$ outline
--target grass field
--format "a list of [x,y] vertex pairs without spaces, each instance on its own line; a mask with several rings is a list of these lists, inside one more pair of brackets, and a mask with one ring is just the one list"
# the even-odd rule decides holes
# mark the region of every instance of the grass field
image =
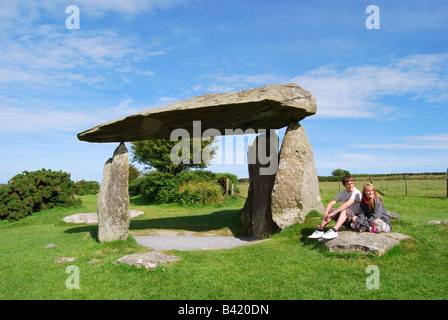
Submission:
[[[259,299],[291,300],[298,299],[448,299],[448,225],[428,225],[426,221],[448,219],[448,199],[442,196],[428,195],[440,187],[427,183],[430,189],[425,197],[425,188],[417,188],[423,193],[417,196],[389,195],[384,198],[386,208],[399,213],[403,220],[393,223],[393,231],[411,235],[413,239],[406,240],[381,257],[370,255],[330,253],[326,248],[307,238],[322,218],[318,213],[311,213],[304,224],[294,225],[275,235],[268,241],[254,245],[223,250],[168,251],[181,259],[176,263],[151,270],[138,269],[124,265],[112,265],[115,260],[127,254],[147,251],[136,243],[131,236],[127,241],[104,244],[97,242],[97,225],[66,224],[60,220],[70,214],[96,211],[96,196],[83,196],[83,206],[78,208],[46,210],[17,222],[0,221],[0,299],[226,299],[246,300]],[[169,229],[191,231],[241,234],[240,211],[245,199],[235,198],[222,205],[193,208],[147,205],[137,196],[131,200],[131,208],[144,211],[144,215],[131,221],[130,232],[136,233],[157,229]],[[366,268],[371,265],[377,266],[380,271],[380,289],[368,289]],[[79,267],[80,288],[71,290],[66,287],[66,281],[70,274],[65,272],[70,264]],[[320,183],[324,205],[338,192],[338,183]],[[74,262],[57,264],[53,261],[60,257],[78,257]],[[42,248],[50,243],[58,244],[56,248]],[[387,185],[378,188],[386,193]],[[363,185],[356,181],[358,189]],[[89,263],[94,258],[100,261]]]

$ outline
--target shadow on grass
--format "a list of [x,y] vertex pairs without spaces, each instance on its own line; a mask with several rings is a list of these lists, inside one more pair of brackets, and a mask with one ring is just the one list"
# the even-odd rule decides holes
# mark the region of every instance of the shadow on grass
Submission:
[[305,246],[313,250],[320,251],[318,252],[324,253],[328,253],[328,249],[322,242],[317,239],[309,239],[309,236],[313,233],[316,228],[310,228],[306,227],[301,229],[301,235],[300,240],[304,245]]
[[[211,214],[191,216],[162,218],[138,220],[131,220],[129,230],[164,229],[185,230],[197,232],[202,232],[227,228],[228,228],[234,236],[243,236],[248,234],[243,228],[241,222],[241,209],[236,209],[234,210],[224,210],[212,212]],[[66,233],[86,233],[90,232],[92,238],[98,241],[98,227],[96,223],[95,225],[87,225],[79,226],[63,231]]]
[[185,230],[199,232],[222,229],[227,228],[231,231],[233,235],[246,235],[246,233],[242,227],[241,222],[241,212],[240,208],[235,210],[224,210],[212,212],[211,214],[179,217],[138,220],[131,221],[130,230],[161,229],[170,229]]
[[72,234],[77,233],[90,233],[90,235],[94,240],[99,241],[98,236],[98,225],[96,224],[92,225],[87,225],[79,226],[69,229],[65,230],[64,233]]

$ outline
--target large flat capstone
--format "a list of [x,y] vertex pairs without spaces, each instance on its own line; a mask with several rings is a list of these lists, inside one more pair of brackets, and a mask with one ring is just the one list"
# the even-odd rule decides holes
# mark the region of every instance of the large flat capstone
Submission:
[[146,110],[120,119],[104,123],[78,134],[78,140],[90,142],[125,142],[160,139],[170,139],[173,130],[181,128],[187,130],[192,138],[194,136],[193,127],[193,121],[201,121],[201,131],[209,129],[217,129],[222,135],[226,134],[225,129],[240,129],[244,131],[251,129],[257,131],[261,129],[278,129],[284,127],[292,122],[298,122],[306,117],[316,113],[316,102],[313,95],[296,84],[274,84],[237,92],[218,94],[209,94],[178,102],[159,108]]

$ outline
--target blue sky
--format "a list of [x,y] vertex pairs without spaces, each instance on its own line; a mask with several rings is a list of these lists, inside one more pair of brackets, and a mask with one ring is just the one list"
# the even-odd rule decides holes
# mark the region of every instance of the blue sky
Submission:
[[[302,121],[313,149],[318,175],[330,175],[332,170],[339,168],[359,173],[444,172],[448,166],[448,2],[444,0],[368,0],[339,1],[263,0],[45,0],[41,1],[1,0],[0,8],[0,183],[5,183],[16,174],[43,168],[70,172],[73,180],[101,180],[103,166],[118,144],[97,144],[78,141],[76,134],[98,124],[137,112],[208,93],[226,93],[276,83],[296,83],[316,96],[318,109],[317,114]],[[248,177],[246,164],[211,165],[213,171],[234,173],[241,177]],[[71,4],[79,7],[80,29],[68,29],[66,8]],[[379,7],[380,29],[367,29],[365,23],[370,15],[365,9],[371,4]]]

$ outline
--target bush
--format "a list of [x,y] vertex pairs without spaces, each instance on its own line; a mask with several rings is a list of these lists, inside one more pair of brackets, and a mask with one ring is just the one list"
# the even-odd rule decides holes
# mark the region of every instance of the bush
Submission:
[[20,219],[35,212],[38,212],[42,210],[60,206],[66,207],[68,206],[81,205],[81,200],[72,197],[75,191],[75,184],[70,178],[70,174],[61,171],[55,172],[43,169],[39,171],[29,172],[25,171],[21,174],[15,176],[4,186],[0,190],[0,219],[7,219],[11,221]]
[[100,186],[98,182],[94,181],[90,181],[80,180],[75,183],[75,193],[80,196],[85,195],[94,195],[98,194]]
[[143,195],[144,199],[151,203],[157,203],[155,204],[165,203],[169,203],[176,202],[177,195],[177,191],[179,184],[178,179],[167,173],[153,172],[144,177],[140,187],[140,193]]
[[222,202],[224,190],[217,182],[217,175],[209,171],[199,170],[189,170],[174,176],[168,173],[152,172],[142,177],[135,180],[130,186],[130,191],[132,195],[141,194],[148,202],[157,204],[168,203],[177,203],[182,205],[197,204],[209,204]]
[[222,187],[217,183],[213,181],[204,181],[190,180],[181,184],[179,188],[179,192],[178,203],[185,205],[198,204],[202,205],[207,204],[217,204],[222,203],[224,199]]

